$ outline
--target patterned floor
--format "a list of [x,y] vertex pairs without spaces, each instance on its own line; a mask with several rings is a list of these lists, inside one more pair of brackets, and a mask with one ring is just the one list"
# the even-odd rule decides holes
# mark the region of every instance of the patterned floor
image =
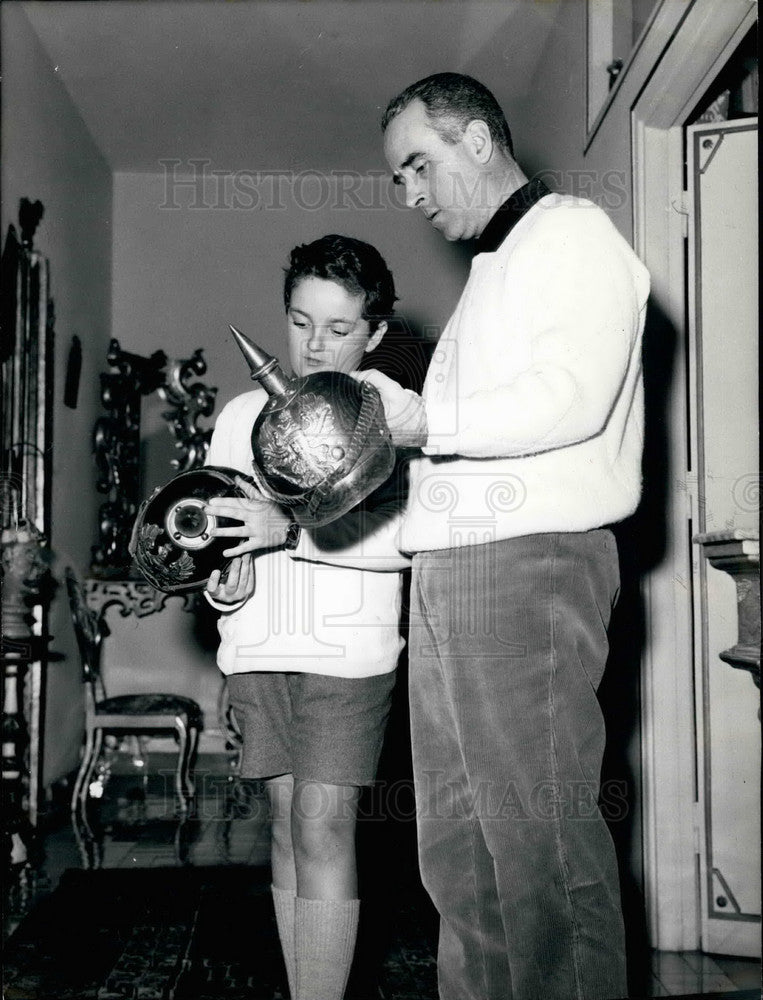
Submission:
[[[136,880],[147,869],[231,867],[231,873],[251,870],[254,880],[252,892],[267,897],[268,833],[266,801],[249,786],[237,788],[230,780],[225,759],[202,758],[196,771],[199,794],[197,815],[183,822],[175,816],[171,779],[172,761],[151,757],[151,778],[137,773],[129,756],[116,763],[102,799],[91,804],[87,824],[63,821],[47,832],[32,863],[17,868],[5,891],[4,936],[11,934],[37,902],[46,900],[65,874],[92,869],[136,870]],[[437,1000],[435,959],[436,917],[417,877],[411,788],[402,783],[396,790],[397,821],[386,819],[372,793],[360,809],[359,860],[364,910],[355,965],[347,1000]],[[646,960],[637,997],[693,996],[760,997],[761,978],[759,962],[693,953],[652,953]],[[188,977],[173,990],[157,994],[182,1000],[221,996],[284,1000],[284,987],[275,974],[255,988],[235,979],[242,974],[233,960],[220,954],[217,964],[208,956],[197,955],[192,982]],[[223,897],[207,900],[203,912],[210,929],[197,928],[189,939],[214,953],[213,928],[228,919]],[[258,935],[269,956],[274,947],[273,928],[263,925]],[[126,990],[127,976],[115,997],[138,996]],[[6,990],[6,998],[38,995]],[[172,920],[154,932],[170,934]],[[100,992],[101,1000],[108,1000],[108,991]],[[271,921],[269,908],[262,921]]]

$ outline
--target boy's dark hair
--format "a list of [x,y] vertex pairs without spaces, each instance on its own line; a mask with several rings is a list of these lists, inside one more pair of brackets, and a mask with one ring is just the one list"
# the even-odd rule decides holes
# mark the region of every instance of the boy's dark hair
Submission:
[[386,131],[389,123],[415,99],[421,100],[432,125],[445,143],[454,144],[460,140],[468,123],[476,119],[484,121],[488,125],[493,141],[513,158],[513,144],[510,130],[502,110],[492,93],[480,82],[466,75],[447,72],[429,76],[409,86],[389,103],[382,118],[382,131]]
[[373,332],[380,321],[393,315],[396,296],[392,274],[380,253],[371,245],[357,239],[345,236],[329,234],[311,243],[295,247],[291,252],[289,265],[286,270],[284,288],[284,303],[287,311],[290,306],[292,291],[297,282],[303,278],[312,276],[340,283],[351,295],[364,294],[363,318],[369,321]]

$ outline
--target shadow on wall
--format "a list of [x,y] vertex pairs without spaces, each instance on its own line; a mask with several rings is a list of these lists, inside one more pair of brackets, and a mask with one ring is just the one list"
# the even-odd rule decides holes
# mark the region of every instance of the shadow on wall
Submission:
[[402,317],[395,316],[389,320],[388,329],[379,345],[369,354],[365,355],[360,366],[362,370],[377,369],[406,388],[420,393],[436,340],[425,335],[421,324],[412,316]]
[[643,893],[641,776],[637,771],[640,743],[640,686],[641,664],[645,646],[645,613],[640,587],[641,578],[663,561],[666,545],[666,515],[669,473],[667,420],[668,396],[674,375],[677,335],[673,325],[650,299],[645,329],[643,351],[645,402],[645,432],[642,499],[636,514],[616,527],[621,573],[621,590],[610,628],[610,660],[598,693],[607,725],[607,745],[602,774],[602,788],[624,789],[624,800],[609,819],[620,867],[631,995],[639,996],[648,994],[649,949]]

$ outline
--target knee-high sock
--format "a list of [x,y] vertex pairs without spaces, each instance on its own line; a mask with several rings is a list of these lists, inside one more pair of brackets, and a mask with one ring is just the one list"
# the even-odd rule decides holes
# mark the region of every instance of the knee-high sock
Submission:
[[296,999],[296,966],[295,943],[295,904],[296,892],[292,889],[281,889],[273,885],[271,887],[278,931],[286,968],[290,993],[292,1000]]
[[296,1000],[342,1000],[352,962],[356,941],[360,900],[314,900],[297,897],[295,914],[297,983]]

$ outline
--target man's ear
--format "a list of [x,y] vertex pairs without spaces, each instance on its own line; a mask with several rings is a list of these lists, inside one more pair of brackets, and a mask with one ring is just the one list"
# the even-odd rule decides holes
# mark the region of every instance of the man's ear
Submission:
[[370,336],[367,344],[364,350],[365,353],[369,353],[377,347],[387,330],[388,326],[387,321],[380,321],[375,331]]
[[494,144],[490,130],[486,122],[480,119],[475,119],[468,123],[464,133],[463,139],[477,162],[482,165],[488,163],[493,153]]

